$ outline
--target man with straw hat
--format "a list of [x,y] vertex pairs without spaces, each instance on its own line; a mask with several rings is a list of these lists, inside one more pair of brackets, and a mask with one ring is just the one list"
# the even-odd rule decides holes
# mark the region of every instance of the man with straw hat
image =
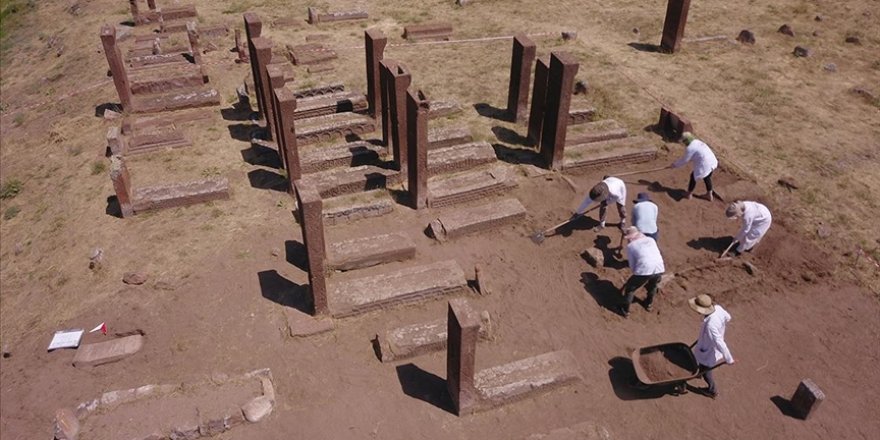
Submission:
[[718,164],[717,158],[707,144],[695,138],[693,134],[689,132],[685,132],[682,136],[683,142],[687,146],[684,155],[669,166],[672,168],[677,168],[683,166],[689,162],[693,162],[693,168],[688,185],[687,198],[691,199],[696,186],[696,179],[703,179],[706,186],[707,192],[706,198],[710,201],[714,201],[713,188],[711,177]]
[[622,230],[626,225],[626,211],[625,207],[626,199],[626,185],[620,178],[606,176],[603,180],[594,186],[589,192],[587,196],[573,214],[572,219],[583,214],[591,204],[595,202],[600,203],[599,228],[604,228],[607,211],[607,207],[609,203],[616,203],[617,208],[620,218],[619,228]]
[[714,399],[718,394],[712,371],[713,368],[723,363],[734,364],[735,361],[724,339],[727,324],[731,319],[731,315],[718,304],[714,304],[710,295],[702,294],[688,300],[689,307],[704,316],[698,339],[692,347],[694,355],[704,379],[708,386],[704,391],[706,395]]
[[756,202],[748,201],[736,201],[728,205],[725,214],[730,219],[742,218],[742,227],[733,240],[739,243],[733,254],[738,255],[745,251],[749,251],[758,244],[769,229],[772,222],[772,216],[768,208],[764,205]]
[[628,264],[633,273],[623,286],[624,303],[618,309],[619,314],[628,318],[630,306],[634,298],[635,291],[645,285],[647,292],[647,296],[643,304],[647,311],[651,311],[654,298],[665,269],[663,260],[656,241],[643,234],[635,227],[630,226],[623,230],[624,236],[629,242],[626,248]]

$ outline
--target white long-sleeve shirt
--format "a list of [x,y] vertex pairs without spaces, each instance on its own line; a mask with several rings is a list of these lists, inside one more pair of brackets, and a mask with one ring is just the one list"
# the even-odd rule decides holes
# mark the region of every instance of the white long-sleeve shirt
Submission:
[[[609,192],[608,196],[604,201],[608,203],[617,203],[620,205],[625,206],[626,198],[626,185],[621,179],[614,177],[609,177],[601,181],[608,186]],[[590,199],[589,195],[587,195],[575,212],[579,214],[584,212],[594,201]]]
[[630,242],[626,247],[628,263],[634,275],[654,275],[663,273],[665,270],[663,259],[655,240],[641,234],[641,236]]
[[739,249],[741,251],[750,249],[757,244],[769,229],[772,222],[772,217],[768,208],[764,205],[756,202],[748,201],[744,201],[744,210],[742,218],[742,226],[735,238],[740,244]]
[[686,148],[684,155],[672,164],[673,169],[683,166],[689,162],[693,162],[693,173],[695,178],[700,179],[704,178],[710,174],[719,165],[716,157],[708,145],[698,139],[694,139]]
[[713,313],[704,317],[699,337],[693,351],[696,361],[700,364],[708,367],[712,367],[716,365],[722,360],[728,363],[733,362],[733,357],[724,339],[727,323],[732,319],[730,314],[722,307],[716,304],[715,309]]

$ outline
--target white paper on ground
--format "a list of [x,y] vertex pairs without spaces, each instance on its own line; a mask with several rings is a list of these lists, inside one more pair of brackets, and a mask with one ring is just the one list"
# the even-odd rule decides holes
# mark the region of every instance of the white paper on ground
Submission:
[[54,334],[53,338],[48,347],[49,351],[60,348],[75,348],[79,346],[84,331],[81,329],[75,329],[71,330],[64,330],[58,331]]

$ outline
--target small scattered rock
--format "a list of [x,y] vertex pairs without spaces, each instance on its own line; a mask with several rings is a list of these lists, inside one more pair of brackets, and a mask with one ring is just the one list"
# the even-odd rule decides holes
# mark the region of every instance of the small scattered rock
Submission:
[[568,41],[577,39],[578,35],[576,31],[563,31],[561,34],[563,40]]
[[814,278],[812,274],[804,272],[804,273],[801,274],[801,277],[804,281],[811,282],[815,279]]
[[777,183],[790,191],[799,188],[799,186],[795,180],[791,177],[785,177],[778,179]]
[[271,255],[275,257],[279,256],[280,252],[281,251],[277,248],[273,248],[271,252]]
[[165,280],[159,280],[154,284],[154,288],[159,290],[172,291],[176,289],[176,287],[172,282]]
[[122,114],[113,110],[109,109],[105,109],[103,114],[103,118],[106,120],[114,120],[118,119],[122,117]]
[[55,440],[76,440],[80,430],[80,424],[74,412],[68,408],[63,408],[56,411],[55,418],[54,436]]
[[823,67],[824,70],[830,72],[836,72],[837,70],[837,65],[834,63],[827,63],[829,64],[825,64]]
[[258,422],[271,413],[273,409],[272,401],[267,396],[259,396],[250,401],[241,408],[247,421],[254,423]]
[[758,274],[758,270],[756,266],[750,262],[745,261],[747,262],[743,262],[743,266],[744,268],[750,275],[755,276]]
[[597,268],[604,266],[604,253],[600,250],[594,247],[587,249],[583,254],[588,263],[592,266]]
[[856,86],[851,89],[851,92],[862,97],[869,102],[874,102],[877,98],[873,93],[865,88],[860,86]]
[[778,32],[792,37],[795,35],[792,28],[787,24],[783,24],[778,30]]
[[92,270],[97,270],[101,268],[103,257],[103,249],[99,248],[95,248],[91,253],[89,258],[90,258],[89,268]]
[[817,235],[821,238],[826,238],[831,237],[832,233],[831,229],[824,225],[820,225],[817,229]]
[[20,243],[16,243],[14,249],[14,255],[18,256],[18,255],[22,254],[24,250],[24,246],[19,242]]
[[639,28],[635,27],[632,30],[633,34],[639,35],[640,33],[640,32]]
[[135,285],[139,285],[144,284],[147,280],[147,274],[140,272],[126,272],[123,277],[123,282],[127,284]]
[[588,90],[588,85],[586,81],[584,80],[578,80],[575,84],[574,90],[574,94],[577,95],[582,94],[586,94]]
[[823,21],[824,19],[825,18],[821,15],[817,15],[814,17],[814,21],[819,22]]
[[737,37],[736,40],[743,44],[755,44],[756,39],[754,33],[748,30],[742,30]]
[[857,36],[849,36],[845,38],[845,42],[848,43],[857,45],[861,45],[861,41],[859,37]]
[[820,31],[817,30],[812,33],[812,36],[817,37],[819,37],[821,35]]
[[800,46],[796,46],[793,51],[793,54],[797,57],[809,57],[812,55],[812,51],[808,48]]
[[5,359],[7,359],[11,357],[12,355],[9,347],[8,344],[4,344],[2,348],[2,357]]

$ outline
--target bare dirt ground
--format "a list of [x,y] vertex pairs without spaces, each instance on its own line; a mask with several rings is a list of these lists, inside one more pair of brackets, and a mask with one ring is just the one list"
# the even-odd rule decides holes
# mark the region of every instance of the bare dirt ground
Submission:
[[[369,2],[370,20],[312,27],[304,23],[307,5],[339,10],[353,5],[344,2],[196,1],[202,23],[241,26],[241,13],[252,9],[264,17],[264,33],[279,44],[304,42],[304,36],[323,32],[340,55],[335,71],[313,76],[299,69],[296,88],[342,80],[351,90],[364,90],[362,30],[379,26],[391,37],[386,57],[402,61],[413,71],[413,84],[436,99],[457,100],[466,112],[448,122],[470,126],[476,138],[516,149],[505,128],[523,134],[525,128],[480,115],[473,105],[505,106],[510,40],[412,46],[400,39],[403,24],[442,19],[455,24],[455,38],[549,33],[536,39],[540,56],[557,49],[572,52],[581,62],[578,76],[592,85],[587,101],[637,134],[656,121],[661,101],[691,117],[698,134],[719,152],[726,170],[716,178],[720,191],[742,178],[774,212],[774,226],[755,254],[744,257],[760,270],[755,277],[736,264],[691,271],[664,290],[652,314],[634,304],[629,320],[609,311],[628,272],[608,251],[605,268],[592,269],[579,254],[588,247],[614,248],[620,235],[612,228],[597,234],[586,219],[537,247],[526,236],[567,217],[593,183],[610,169],[573,177],[578,193],[555,175],[522,180],[513,193],[529,210],[525,223],[441,245],[424,236],[424,227],[444,210],[414,211],[398,205],[393,215],[325,228],[328,241],[389,232],[405,232],[418,243],[417,263],[455,258],[465,269],[482,262],[495,283],[493,296],[468,296],[475,308],[489,310],[498,329],[495,340],[478,345],[478,369],[554,350],[572,350],[580,364],[583,383],[537,398],[461,419],[453,415],[444,393],[445,357],[442,353],[388,365],[377,361],[369,339],[386,328],[445,316],[444,300],[339,321],[333,333],[303,340],[286,337],[285,311],[305,292],[300,239],[290,196],[254,183],[279,171],[252,159],[248,121],[215,118],[190,128],[196,147],[131,160],[135,185],[220,175],[231,179],[232,200],[122,219],[106,214],[112,187],[107,176],[104,134],[112,123],[95,116],[96,106],[117,100],[97,36],[100,25],[128,20],[127,2],[112,0],[79,1],[79,16],[67,12],[73,1],[2,1],[0,10],[18,9],[3,16],[0,175],[5,195],[0,204],[0,344],[11,356],[0,359],[0,438],[9,439],[49,438],[54,411],[114,390],[152,383],[179,383],[270,366],[275,376],[279,404],[267,421],[234,429],[218,438],[520,438],[589,420],[606,427],[615,438],[739,438],[870,439],[879,437],[880,321],[877,216],[880,212],[880,112],[876,104],[850,92],[857,85],[880,95],[880,2],[823,3],[796,0],[735,5],[716,0],[692,5],[686,36],[734,35],[746,27],[758,36],[755,47],[721,42],[690,43],[674,57],[644,50],[659,41],[665,5],[662,1],[565,2],[477,1],[462,9],[448,1]],[[685,301],[698,293],[711,293],[733,316],[726,338],[738,363],[717,370],[721,396],[715,401],[694,393],[678,397],[632,389],[629,355],[636,347],[672,341],[692,342],[701,324]],[[630,195],[650,190],[661,209],[661,247],[670,272],[709,262],[725,245],[738,226],[723,219],[723,203],[679,199],[688,171],[676,170],[626,178]],[[45,352],[51,333],[60,328],[89,328],[105,320],[113,332],[140,328],[147,332],[146,347],[132,358],[86,371],[71,367],[72,351]],[[211,79],[229,109],[250,67],[233,63],[231,34],[206,55]],[[787,416],[775,402],[789,397],[803,378],[812,378],[829,397],[807,423]],[[656,162],[629,169],[660,167],[681,153],[681,145],[669,144]],[[96,273],[88,270],[88,253],[97,246],[106,252],[104,268]],[[145,286],[124,286],[121,275],[134,269],[150,275]],[[811,58],[794,58],[790,53],[797,43],[815,50]],[[790,192],[775,183],[782,176],[794,177],[800,188]],[[577,30],[578,40],[565,43],[555,36],[567,29]],[[294,16],[301,24],[272,26],[273,19]],[[795,38],[775,33],[783,22],[795,28]],[[861,45],[843,43],[846,36],[859,36]],[[829,238],[816,235],[820,225],[831,230]]]

